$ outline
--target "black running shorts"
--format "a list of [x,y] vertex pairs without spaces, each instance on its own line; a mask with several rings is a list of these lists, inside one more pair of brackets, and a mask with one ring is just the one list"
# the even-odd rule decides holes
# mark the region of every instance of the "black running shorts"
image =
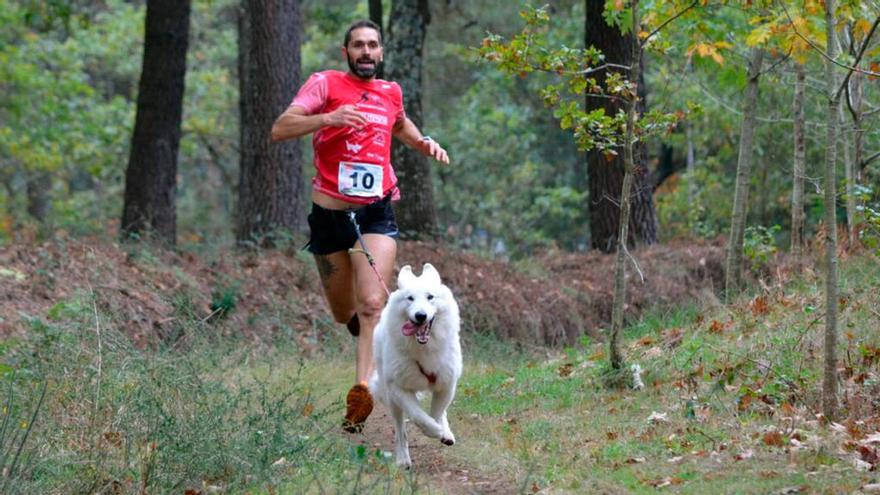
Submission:
[[[324,255],[346,250],[353,247],[357,241],[357,234],[349,216],[349,210],[330,210],[313,203],[311,212],[308,217],[311,234],[307,247],[310,252],[317,255]],[[360,228],[361,234],[381,234],[391,237],[398,237],[399,233],[389,194],[383,199],[362,207],[355,209],[355,218]]]

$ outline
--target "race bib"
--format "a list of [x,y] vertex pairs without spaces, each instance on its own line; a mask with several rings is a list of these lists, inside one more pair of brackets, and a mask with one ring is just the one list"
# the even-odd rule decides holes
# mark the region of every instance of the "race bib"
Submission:
[[382,197],[383,171],[382,166],[370,164],[349,162],[340,162],[338,170],[338,189],[340,193],[350,196],[365,197]]

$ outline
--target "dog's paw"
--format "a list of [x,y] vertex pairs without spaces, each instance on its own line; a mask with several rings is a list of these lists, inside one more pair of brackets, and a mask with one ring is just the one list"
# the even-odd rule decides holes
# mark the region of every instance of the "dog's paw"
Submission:
[[423,433],[425,435],[431,438],[443,438],[447,433],[440,424],[433,420],[433,419],[429,417],[421,421],[414,419],[415,424]]
[[412,467],[412,463],[408,452],[402,454],[398,453],[395,457],[396,457],[395,462],[396,466],[400,469],[408,470]]
[[451,446],[455,444],[455,438],[451,431],[448,431],[441,435],[440,440],[444,445]]

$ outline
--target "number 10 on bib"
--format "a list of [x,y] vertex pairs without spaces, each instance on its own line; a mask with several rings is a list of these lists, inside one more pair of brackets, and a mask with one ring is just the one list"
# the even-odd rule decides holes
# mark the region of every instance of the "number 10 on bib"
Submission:
[[339,192],[348,196],[367,197],[381,197],[382,193],[383,173],[383,168],[378,165],[348,162],[340,162],[338,176]]

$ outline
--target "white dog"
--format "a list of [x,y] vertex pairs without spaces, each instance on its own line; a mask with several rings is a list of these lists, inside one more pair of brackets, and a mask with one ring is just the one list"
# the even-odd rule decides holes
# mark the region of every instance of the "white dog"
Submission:
[[[444,445],[454,445],[455,439],[447,421],[447,409],[453,399],[457,383],[462,371],[462,358],[459,337],[459,309],[450,290],[442,284],[439,273],[431,264],[425,264],[421,276],[416,277],[409,265],[402,267],[398,277],[398,289],[392,293],[377,325],[373,341],[376,370],[371,380],[370,389],[388,408],[393,418],[395,427],[395,459],[398,466],[409,468],[411,464],[404,421],[406,415],[427,436],[440,439]],[[416,392],[432,391],[430,415],[421,409]]]

